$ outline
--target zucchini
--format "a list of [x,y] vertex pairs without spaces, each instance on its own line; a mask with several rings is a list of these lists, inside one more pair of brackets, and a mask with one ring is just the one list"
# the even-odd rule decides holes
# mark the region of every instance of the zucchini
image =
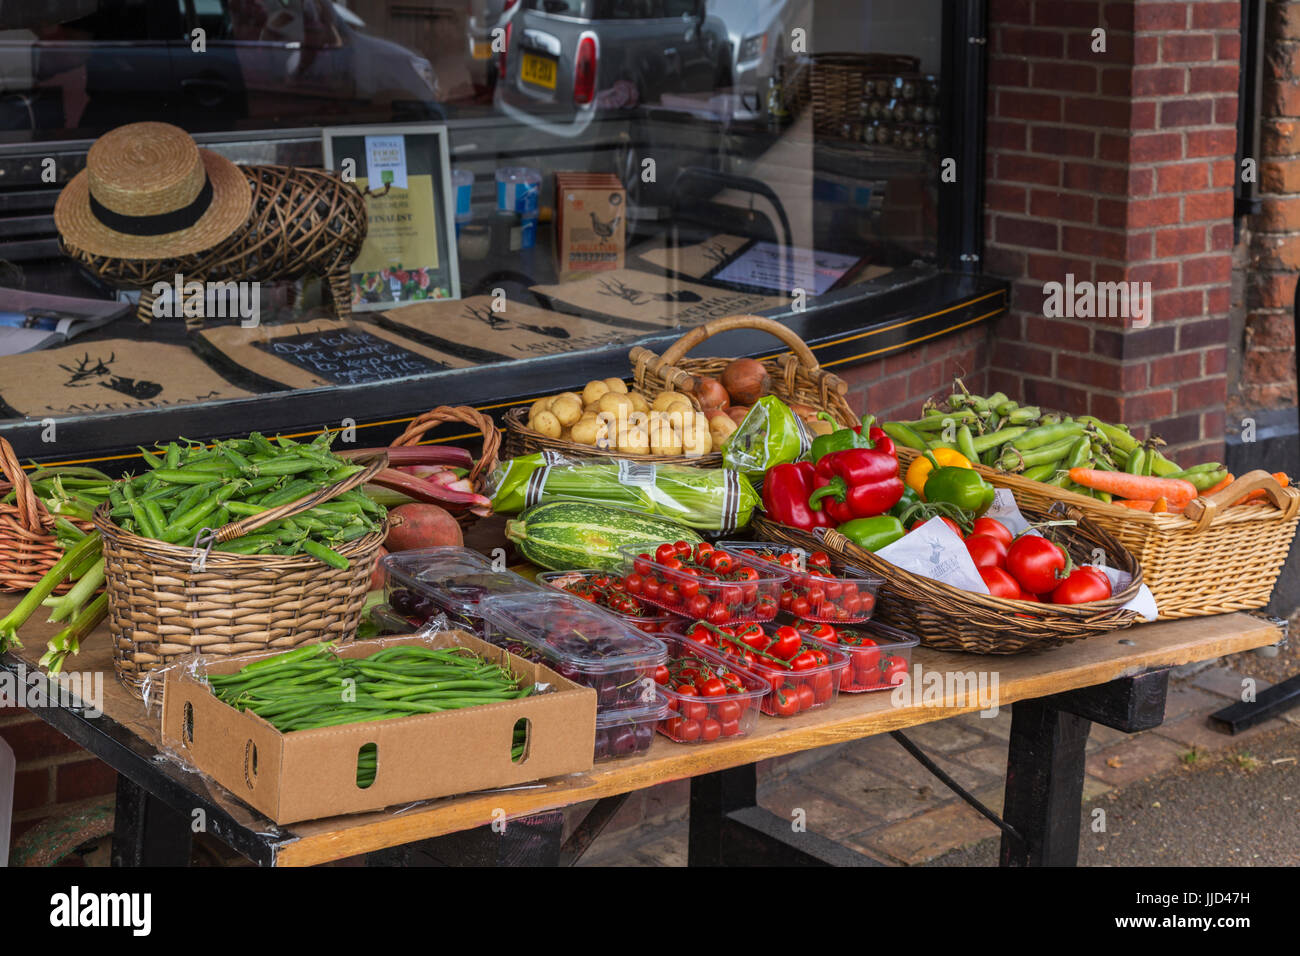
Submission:
[[641,546],[679,540],[694,544],[702,540],[699,534],[690,528],[667,519],[618,508],[563,500],[538,504],[507,523],[506,537],[514,543],[524,558],[536,565],[553,570],[573,570],[591,568],[612,571],[621,570],[623,559],[618,548],[626,546]]

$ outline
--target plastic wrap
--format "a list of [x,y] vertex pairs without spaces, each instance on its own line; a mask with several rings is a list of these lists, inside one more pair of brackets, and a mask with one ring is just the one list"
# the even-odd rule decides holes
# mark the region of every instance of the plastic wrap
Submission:
[[723,446],[723,460],[726,468],[737,470],[759,485],[767,470],[778,465],[795,461],[811,449],[812,436],[805,425],[789,407],[777,397],[768,395],[758,400]]
[[684,465],[634,463],[622,458],[605,462],[574,462],[552,453],[537,453],[505,461],[494,471],[488,482],[494,512],[512,514],[539,503],[561,499],[625,508],[648,514],[658,515],[700,530],[725,531],[746,527],[760,498],[747,478],[733,469],[707,469]]

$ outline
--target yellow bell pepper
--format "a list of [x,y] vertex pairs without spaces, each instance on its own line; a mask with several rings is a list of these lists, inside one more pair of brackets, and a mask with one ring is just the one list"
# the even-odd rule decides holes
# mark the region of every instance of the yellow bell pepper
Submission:
[[[928,457],[922,452],[909,466],[905,475],[905,484],[914,490],[921,500],[925,501],[924,486],[934,466]],[[957,450],[939,447],[931,451],[940,466],[950,466],[970,469],[972,466],[970,461]]]

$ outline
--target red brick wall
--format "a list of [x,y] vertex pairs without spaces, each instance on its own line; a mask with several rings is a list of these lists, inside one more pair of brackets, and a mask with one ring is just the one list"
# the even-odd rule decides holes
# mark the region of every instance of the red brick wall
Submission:
[[1295,377],[1293,300],[1300,263],[1300,2],[1276,0],[1269,4],[1266,25],[1265,86],[1261,109],[1261,154],[1259,160],[1261,212],[1250,220],[1249,252],[1245,269],[1246,306],[1240,375],[1230,406],[1236,416],[1255,410],[1296,405],[1297,398]]
[[0,735],[14,752],[17,762],[14,797],[12,841],[16,841],[23,832],[47,818],[64,814],[115,792],[116,774],[109,767],[31,713],[21,708],[0,710]]
[[913,419],[919,417],[922,404],[930,397],[951,394],[953,378],[961,377],[971,392],[984,393],[988,382],[988,325],[981,323],[883,358],[873,359],[851,367],[832,367],[834,371],[849,383],[850,391],[847,397],[850,407],[859,414],[870,412],[882,420]]
[[[985,269],[1013,280],[1012,311],[998,325],[990,351],[990,383],[1029,402],[1131,423],[1137,432],[1161,434],[1171,445],[1213,455],[1222,451],[1231,266],[1233,185],[1239,44],[1239,6],[1236,0],[1102,2],[1098,0],[990,0],[989,75]],[[1114,319],[1044,318],[1044,282],[1064,282],[1067,272],[1079,280],[1151,282],[1154,315],[1147,329]],[[1093,30],[1105,30],[1106,51],[1093,52]]]

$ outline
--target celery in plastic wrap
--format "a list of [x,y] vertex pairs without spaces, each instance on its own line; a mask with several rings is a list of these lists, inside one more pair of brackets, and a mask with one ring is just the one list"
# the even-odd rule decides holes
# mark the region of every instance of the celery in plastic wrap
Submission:
[[736,430],[725,442],[722,449],[724,464],[727,468],[738,470],[759,484],[767,470],[778,465],[795,461],[811,448],[811,437],[805,425],[791,409],[777,397],[769,395],[759,399],[752,407]]
[[727,531],[747,526],[760,497],[745,475],[730,469],[706,469],[683,465],[633,463],[622,459],[605,463],[575,462],[550,453],[536,453],[502,462],[490,477],[488,486],[494,512],[511,514],[544,501],[563,499],[617,506],[666,517],[695,529]]

